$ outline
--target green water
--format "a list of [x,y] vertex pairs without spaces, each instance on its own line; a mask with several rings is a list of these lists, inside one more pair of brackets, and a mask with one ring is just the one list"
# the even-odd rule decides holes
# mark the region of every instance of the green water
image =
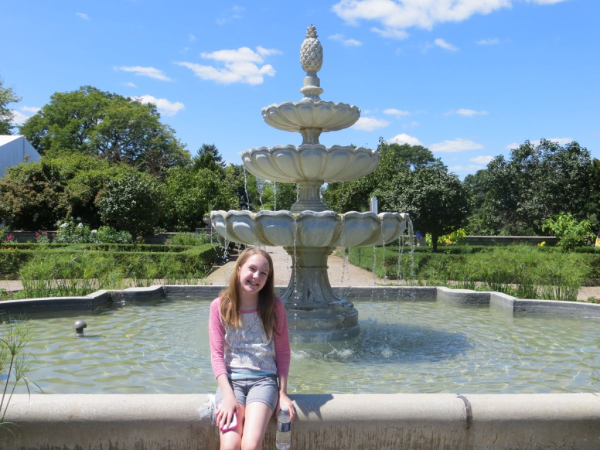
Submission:
[[[289,393],[549,393],[599,391],[600,382],[594,382],[594,376],[600,377],[600,353],[598,321],[581,319],[559,319],[542,316],[512,316],[482,307],[455,307],[437,302],[356,301],[361,330],[359,337],[351,341],[332,344],[293,344]],[[33,339],[27,347],[35,359],[28,376],[47,393],[211,393],[217,388],[210,364],[207,328],[209,301],[188,299],[119,306],[91,313],[48,316],[29,315]],[[85,338],[75,338],[72,326],[76,319],[84,319],[88,325]]]

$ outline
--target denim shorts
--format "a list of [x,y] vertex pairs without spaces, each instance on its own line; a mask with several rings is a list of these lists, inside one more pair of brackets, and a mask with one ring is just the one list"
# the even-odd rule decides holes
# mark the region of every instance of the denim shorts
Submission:
[[[245,406],[250,403],[255,402],[260,402],[269,406],[273,412],[275,411],[279,397],[277,380],[275,376],[263,376],[261,377],[255,377],[244,379],[228,379],[238,403]],[[215,396],[215,406],[217,406],[223,401],[223,395],[219,386]]]

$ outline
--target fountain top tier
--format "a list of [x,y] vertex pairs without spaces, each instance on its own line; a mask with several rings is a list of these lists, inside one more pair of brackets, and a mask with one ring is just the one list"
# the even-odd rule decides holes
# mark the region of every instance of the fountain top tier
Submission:
[[316,28],[312,25],[307,29],[306,38],[301,45],[300,58],[302,67],[306,74],[304,85],[300,90],[305,97],[298,102],[289,101],[279,104],[270,105],[262,110],[262,114],[266,123],[277,129],[294,132],[300,132],[303,137],[303,144],[319,144],[319,135],[323,132],[340,130],[351,126],[358,121],[360,114],[360,108],[344,103],[323,102],[319,96],[323,93],[317,73],[321,68],[323,61],[323,48],[317,36]]

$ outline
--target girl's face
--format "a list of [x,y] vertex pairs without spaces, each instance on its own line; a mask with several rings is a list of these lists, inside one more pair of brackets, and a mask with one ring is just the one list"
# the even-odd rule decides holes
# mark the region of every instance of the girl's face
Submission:
[[268,260],[260,254],[254,254],[248,258],[244,264],[239,268],[238,277],[240,285],[242,291],[248,294],[255,295],[264,287],[270,272],[270,266]]

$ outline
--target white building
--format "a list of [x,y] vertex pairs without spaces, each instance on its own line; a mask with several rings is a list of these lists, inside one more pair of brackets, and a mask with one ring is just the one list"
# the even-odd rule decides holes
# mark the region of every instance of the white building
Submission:
[[30,143],[26,140],[24,136],[12,135],[0,135],[0,177],[4,176],[7,168],[21,163],[25,161],[32,161],[39,162],[40,158],[39,154]]

